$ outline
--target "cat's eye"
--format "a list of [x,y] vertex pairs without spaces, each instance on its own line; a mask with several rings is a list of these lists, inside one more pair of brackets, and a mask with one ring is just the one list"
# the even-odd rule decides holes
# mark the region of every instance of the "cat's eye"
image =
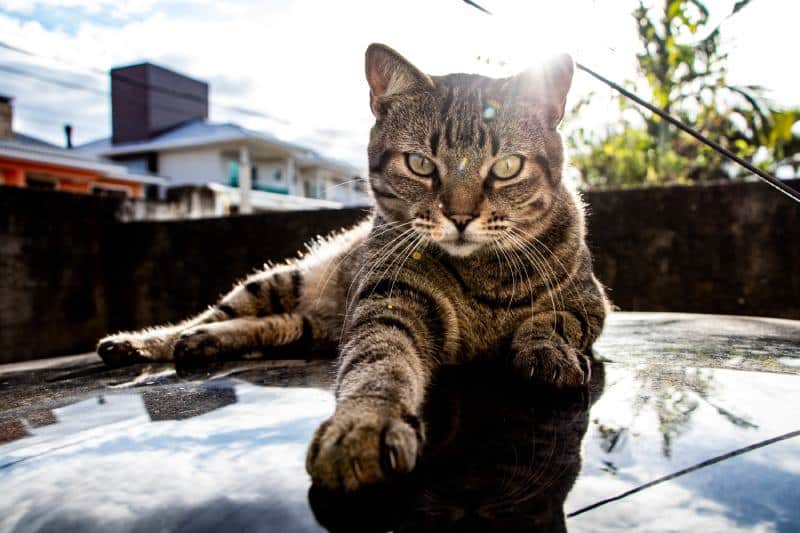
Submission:
[[518,174],[522,167],[522,157],[515,155],[511,155],[503,158],[494,163],[491,169],[491,172],[494,177],[502,179],[509,179],[514,177]]
[[407,165],[412,172],[417,175],[426,177],[431,175],[436,169],[435,165],[429,158],[416,154],[407,154],[406,159]]

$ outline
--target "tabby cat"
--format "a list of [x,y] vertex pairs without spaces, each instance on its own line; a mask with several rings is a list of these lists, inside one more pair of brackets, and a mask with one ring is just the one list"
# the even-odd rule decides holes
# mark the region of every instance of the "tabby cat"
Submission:
[[303,258],[272,266],[247,278],[208,310],[179,324],[109,336],[99,342],[98,352],[109,365],[141,360],[190,362],[225,354],[249,354],[266,348],[300,342],[339,346],[336,413],[318,428],[308,451],[307,470],[319,486],[353,490],[413,469],[425,438],[419,414],[432,373],[443,364],[498,358],[523,379],[567,387],[584,385],[590,378],[591,346],[601,331],[608,306],[604,291],[593,274],[580,200],[562,183],[563,147],[558,128],[574,69],[570,56],[562,56],[540,67],[503,80],[464,74],[427,76],[390,48],[374,43],[366,51],[366,72],[374,121],[368,149],[369,178],[376,205],[373,215],[353,229],[314,244]]

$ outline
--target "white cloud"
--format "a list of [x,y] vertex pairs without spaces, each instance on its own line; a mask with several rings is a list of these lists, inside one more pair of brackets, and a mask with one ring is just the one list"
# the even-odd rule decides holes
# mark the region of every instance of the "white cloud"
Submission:
[[71,9],[81,9],[85,12],[91,14],[107,12],[112,16],[123,16],[141,14],[148,12],[157,4],[158,0],[128,0],[124,2],[119,2],[115,0],[4,0],[0,5],[6,11],[24,14],[31,14],[36,12],[37,8],[46,9],[60,8]]
[[[334,400],[330,393],[317,389],[260,387],[239,382],[236,386],[236,402],[189,419],[151,421],[140,396],[129,392],[106,395],[103,405],[92,398],[54,410],[59,423],[34,429],[31,436],[0,447],[3,462],[24,459],[4,472],[6,486],[15,487],[0,499],[0,530],[35,529],[51,520],[79,517],[83,526],[106,523],[106,530],[119,530],[149,516],[172,515],[193,507],[196,515],[204,503],[226,498],[240,507],[250,501],[278,504],[294,515],[292,522],[299,530],[316,529],[305,499],[310,480],[304,470],[305,449],[315,426],[332,413]],[[46,511],[37,512],[46,501]]]
[[[212,120],[235,121],[252,128],[270,130],[283,137],[308,141],[328,155],[363,165],[367,135],[372,119],[367,106],[367,89],[363,77],[363,51],[370,42],[377,41],[392,45],[428,72],[472,71],[491,75],[506,74],[523,68],[556,51],[566,50],[614,79],[631,77],[636,70],[630,50],[636,45],[635,29],[629,15],[633,2],[598,3],[587,0],[506,5],[500,2],[484,2],[498,14],[490,18],[458,0],[439,2],[412,0],[401,2],[315,2],[308,0],[270,4],[255,1],[182,3],[141,0],[122,4],[108,0],[0,0],[6,14],[0,14],[0,32],[5,42],[43,54],[68,58],[70,63],[36,60],[0,50],[0,61],[33,61],[48,68],[79,70],[91,67],[105,70],[117,65],[149,60],[205,80],[225,80],[212,88]],[[19,107],[17,129],[61,142],[61,124],[72,121],[78,142],[108,134],[108,101],[100,96],[63,89],[55,91],[41,83],[4,74],[0,80],[0,93],[14,92]],[[732,54],[731,71],[743,79],[751,66],[758,67],[749,81],[773,85],[776,95],[791,100],[796,95],[789,68],[777,69],[775,55],[767,56],[765,48],[782,48],[775,40],[786,37],[785,49],[791,41],[790,16],[774,17],[774,8],[756,3],[730,22],[738,44]],[[20,13],[36,13],[36,7],[77,9],[106,16],[87,16],[68,31],[21,18]],[[287,119],[290,126],[213,107],[215,102],[245,107]],[[766,29],[739,31],[751,20],[773,17],[770,39],[763,39]],[[584,76],[577,76],[573,98],[591,89],[605,90]],[[86,82],[107,89],[107,80],[89,74]],[[477,61],[477,56],[508,62],[504,67]],[[325,134],[319,130],[338,130],[338,135]],[[787,3],[781,9],[799,11]],[[731,2],[718,1],[721,10]]]

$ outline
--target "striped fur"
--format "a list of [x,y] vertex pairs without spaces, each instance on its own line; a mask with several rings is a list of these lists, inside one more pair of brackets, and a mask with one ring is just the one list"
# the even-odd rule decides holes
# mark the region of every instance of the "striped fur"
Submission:
[[[194,361],[223,353],[252,354],[273,346],[305,341],[314,348],[338,344],[337,412],[318,429],[309,449],[307,468],[317,484],[351,490],[412,469],[425,437],[418,415],[432,377],[440,365],[499,358],[519,377],[562,386],[579,386],[589,382],[591,346],[601,331],[608,306],[604,291],[593,275],[580,199],[562,183],[563,147],[557,130],[572,75],[572,60],[565,56],[543,67],[503,80],[463,74],[434,77],[425,75],[391,49],[375,44],[367,50],[367,78],[371,89],[370,105],[376,117],[368,149],[371,188],[377,205],[372,215],[353,229],[315,243],[301,259],[269,267],[243,281],[207,311],[181,324],[110,336],[100,342],[98,351],[110,364],[139,359]],[[512,155],[523,161],[519,174],[504,180],[491,173],[495,162]],[[426,177],[411,171],[408,154],[423,156],[435,164],[435,171]]]

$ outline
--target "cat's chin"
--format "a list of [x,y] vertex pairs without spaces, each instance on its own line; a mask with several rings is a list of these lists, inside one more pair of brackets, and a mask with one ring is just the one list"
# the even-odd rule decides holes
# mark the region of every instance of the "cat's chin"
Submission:
[[437,243],[447,254],[457,257],[466,257],[472,254],[478,250],[483,246],[483,243],[465,241],[461,240],[455,241],[441,241]]

